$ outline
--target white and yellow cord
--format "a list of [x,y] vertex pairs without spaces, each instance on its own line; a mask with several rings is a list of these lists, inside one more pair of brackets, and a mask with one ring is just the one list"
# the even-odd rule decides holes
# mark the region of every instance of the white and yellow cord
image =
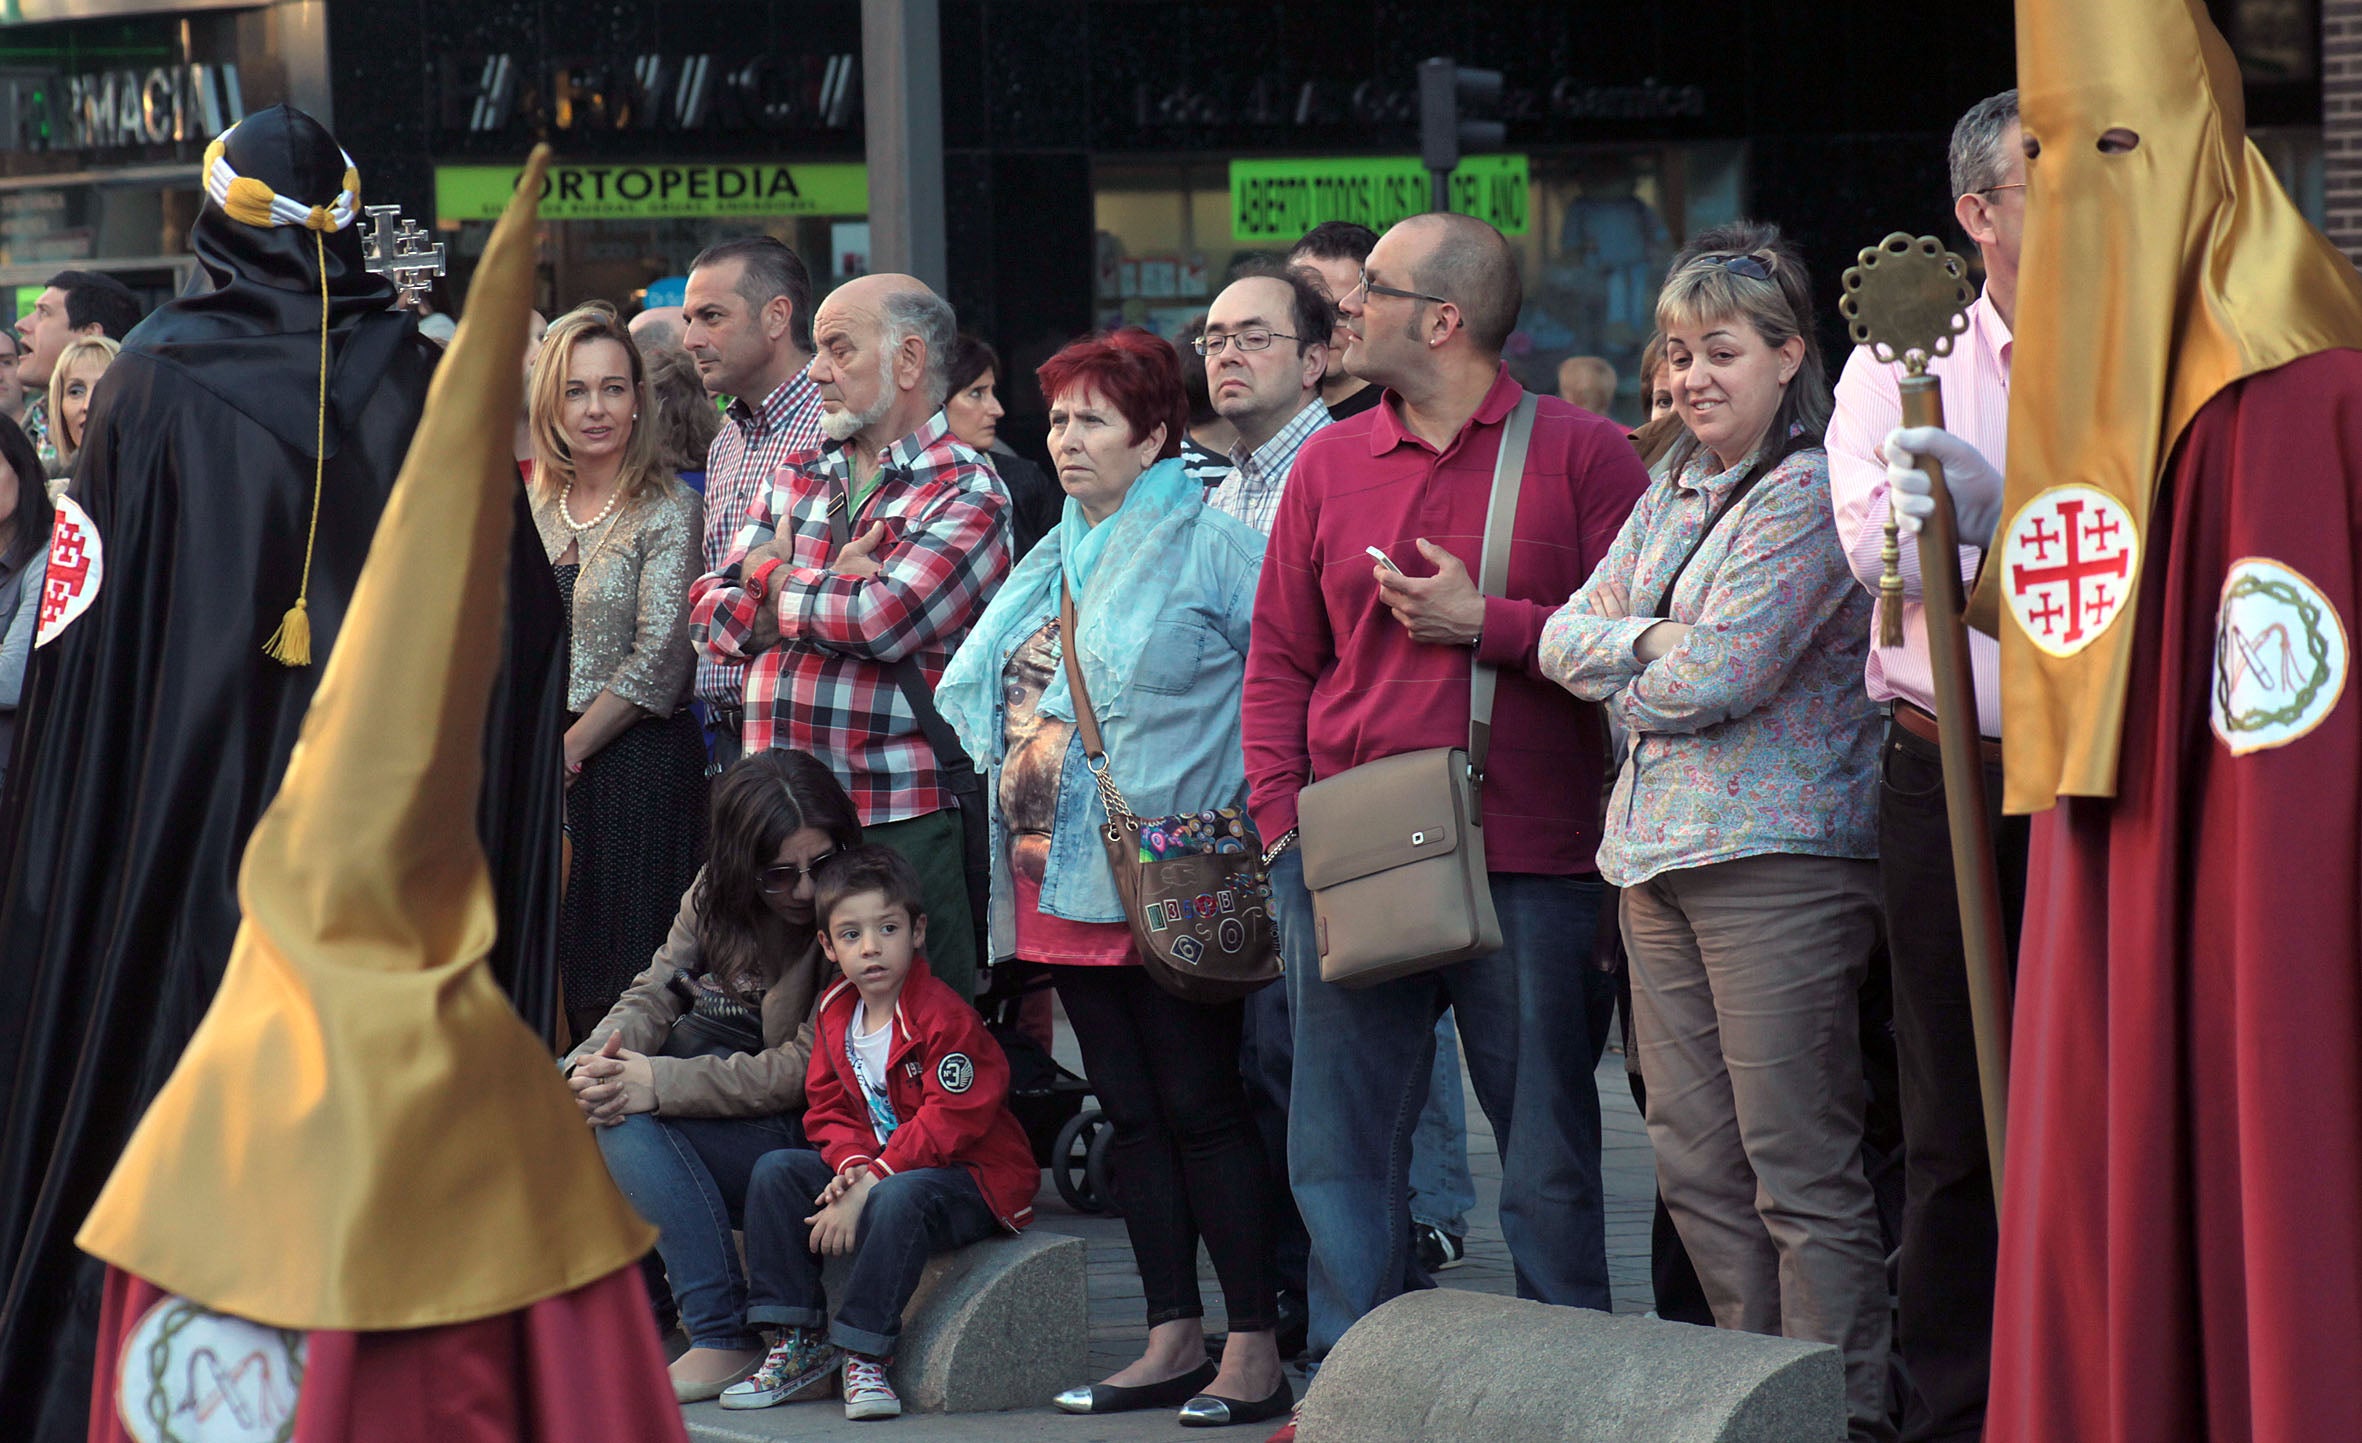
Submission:
[[319,386],[315,454],[315,481],[299,595],[263,648],[271,658],[291,667],[309,665],[312,659],[308,601],[308,589],[324,476],[325,428],[330,308],[324,253],[324,234],[348,227],[359,212],[360,179],[349,153],[340,152],[345,162],[342,191],[329,206],[306,206],[278,195],[265,182],[238,175],[226,160],[226,145],[235,125],[211,142],[203,159],[205,192],[231,219],[253,227],[300,226],[314,233],[322,297]]

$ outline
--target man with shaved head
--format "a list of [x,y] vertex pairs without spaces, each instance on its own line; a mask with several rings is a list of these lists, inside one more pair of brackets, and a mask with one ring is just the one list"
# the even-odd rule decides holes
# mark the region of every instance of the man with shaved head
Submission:
[[963,821],[954,793],[968,785],[964,754],[938,754],[914,704],[932,695],[952,652],[1005,576],[1009,565],[1006,493],[985,460],[954,438],[943,410],[957,327],[951,306],[913,277],[883,273],[849,281],[815,311],[810,379],[819,387],[825,442],[816,453],[789,461],[751,511],[722,565],[692,587],[691,638],[710,659],[748,664],[742,742],[748,754],[773,746],[808,751],[830,765],[857,805],[865,837],[903,852],[923,878],[930,964],[938,978],[972,997],[977,959],[965,874]]
[[[1502,1152],[1501,1214],[1521,1296],[1562,1304],[1608,1307],[1595,1068],[1610,1002],[1590,954],[1602,889],[1595,867],[1605,736],[1600,714],[1542,676],[1537,651],[1543,621],[1590,576],[1649,480],[1619,426],[1551,397],[1540,397],[1520,492],[1505,596],[1480,595],[1476,582],[1495,461],[1521,389],[1500,362],[1522,298],[1514,253],[1495,229],[1467,216],[1432,214],[1403,222],[1381,237],[1340,306],[1349,337],[1344,365],[1384,391],[1375,408],[1321,430],[1303,445],[1278,508],[1255,607],[1244,703],[1244,738],[1253,812],[1266,838],[1290,832],[1303,786],[1390,755],[1469,744],[1472,662],[1497,674],[1490,767],[1482,791],[1489,879],[1505,942],[1492,955],[1353,990],[1323,982],[1300,852],[1291,848],[1272,869],[1296,1048],[1288,1139],[1290,1183],[1312,1240],[1310,1349],[1317,1360],[1364,1313],[1424,1280],[1401,1202],[1438,1014],[1453,1007],[1470,1073]],[[1374,546],[1393,566],[1361,559]]]

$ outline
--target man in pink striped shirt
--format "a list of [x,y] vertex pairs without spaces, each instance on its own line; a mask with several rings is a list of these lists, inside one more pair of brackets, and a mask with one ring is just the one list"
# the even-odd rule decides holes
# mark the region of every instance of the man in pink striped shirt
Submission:
[[[1900,1438],[1906,1443],[1979,1438],[1985,1414],[1997,1233],[1968,1003],[1916,543],[1906,536],[1902,549],[1905,646],[1869,651],[1865,674],[1871,698],[1891,705],[1879,813],[1880,869],[1888,923],[1905,1157],[1905,1199],[1900,1250],[1898,1352],[1910,1382]],[[1987,282],[1951,352],[1930,367],[1942,380],[1946,427],[1999,467],[2006,455],[2009,374],[2025,175],[2015,90],[1972,106],[1954,130],[1949,157],[1955,215],[1982,255]],[[1861,584],[1876,594],[1890,490],[1882,443],[1900,421],[1899,368],[1857,348],[1842,374],[1826,439],[1835,519],[1852,568]],[[2027,818],[2002,819],[1998,649],[1994,639],[1972,631],[1969,638],[1984,747],[1985,789],[1999,857],[2007,938],[2013,955],[2026,884]],[[1974,576],[1982,553],[1962,546],[1958,560],[1963,579]]]

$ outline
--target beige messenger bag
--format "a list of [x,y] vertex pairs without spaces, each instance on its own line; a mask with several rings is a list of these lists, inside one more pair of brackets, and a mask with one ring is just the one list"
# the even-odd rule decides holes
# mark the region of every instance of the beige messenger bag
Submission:
[[[1385,757],[1313,783],[1300,792],[1298,845],[1315,919],[1322,980],[1346,987],[1369,986],[1487,954],[1500,948],[1502,938],[1489,884],[1481,806],[1498,670],[1472,659],[1469,744]],[[1519,493],[1537,402],[1526,393],[1507,419],[1492,484],[1479,570],[1479,589],[1486,596],[1504,596]]]

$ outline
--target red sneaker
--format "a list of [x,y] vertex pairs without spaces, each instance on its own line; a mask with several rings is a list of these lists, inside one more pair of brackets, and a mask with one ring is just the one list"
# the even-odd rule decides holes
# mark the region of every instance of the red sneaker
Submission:
[[1295,1443],[1297,1431],[1297,1416],[1292,1413],[1288,1421],[1270,1436],[1266,1443]]

